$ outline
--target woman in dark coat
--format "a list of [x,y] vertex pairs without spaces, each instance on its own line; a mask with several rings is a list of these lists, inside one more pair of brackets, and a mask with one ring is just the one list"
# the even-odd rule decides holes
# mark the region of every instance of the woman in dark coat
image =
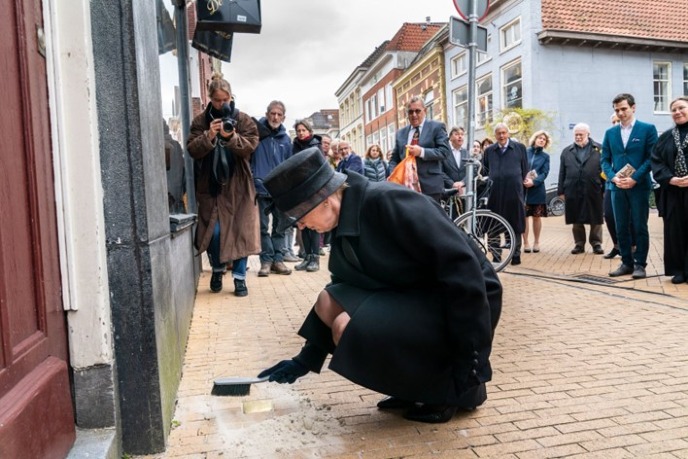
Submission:
[[[208,93],[211,100],[205,111],[193,119],[187,144],[189,154],[195,159],[196,181],[196,197],[198,205],[198,220],[195,238],[195,244],[200,253],[207,250],[212,269],[210,287],[213,292],[222,291],[222,277],[226,263],[231,263],[236,296],[245,296],[248,292],[245,281],[246,275],[246,262],[249,255],[260,253],[261,248],[255,189],[249,160],[259,141],[258,131],[255,123],[250,116],[236,110],[234,116],[236,124],[232,132],[226,132],[222,127],[223,105],[233,105],[230,84],[216,74],[209,85]],[[227,176],[219,183],[214,173],[216,148],[219,143],[224,159],[218,158],[217,163],[226,163]]]
[[[547,211],[545,181],[549,173],[550,165],[550,156],[545,150],[551,143],[549,134],[545,131],[537,131],[531,137],[529,142],[530,146],[526,150],[529,168],[529,172],[524,182],[525,192],[526,215],[525,230],[523,234],[524,252],[528,253],[532,251],[537,254],[540,250],[540,237],[542,225],[541,218],[547,218]],[[532,218],[534,242],[532,248],[529,243],[529,218]]]
[[655,145],[651,158],[651,162],[653,178],[660,184],[661,190],[659,194],[660,200],[657,204],[664,222],[664,261],[665,275],[672,276],[671,283],[678,284],[688,281],[688,97],[684,96],[676,99],[670,105],[675,127],[663,133]]
[[300,353],[291,360],[285,360],[258,375],[282,383],[292,383],[309,371],[319,373],[328,352],[333,354],[330,368],[355,383],[391,396],[377,404],[382,409],[406,408],[406,419],[424,422],[447,422],[461,408],[473,409],[486,400],[485,383],[491,379],[490,355],[493,332],[501,310],[501,286],[491,264],[465,234],[453,224],[439,206],[426,196],[389,182],[371,182],[356,173],[346,175],[332,171],[317,149],[310,149],[285,161],[266,178],[265,185],[275,200],[276,206],[302,228],[307,226],[319,232],[334,231],[329,265],[333,280],[321,293],[299,332],[307,341]]
[[[315,272],[319,270],[320,245],[320,237],[318,233],[307,228],[298,231],[300,235],[296,237],[301,245],[301,250],[304,260],[293,268],[298,271]],[[297,154],[302,151],[309,148],[314,147],[322,149],[322,140],[320,136],[313,134],[313,130],[310,124],[304,120],[297,120],[294,126],[296,136],[293,141],[293,154]]]

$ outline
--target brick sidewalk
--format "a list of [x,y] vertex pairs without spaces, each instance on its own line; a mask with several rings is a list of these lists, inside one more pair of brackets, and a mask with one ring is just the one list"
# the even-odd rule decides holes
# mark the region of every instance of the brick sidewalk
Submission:
[[655,457],[688,458],[688,351],[685,344],[688,327],[688,284],[673,286],[662,273],[661,219],[651,214],[651,249],[647,280],[608,283],[607,273],[620,263],[594,254],[571,255],[572,236],[562,217],[545,219],[540,254],[523,254],[523,265],[508,268],[501,276],[505,292],[503,312],[495,340],[492,358],[494,378],[488,385],[488,401],[475,412],[458,415],[447,424],[430,425],[408,422],[397,414],[377,411],[375,404],[380,395],[352,384],[326,368],[321,375],[310,374],[293,385],[256,384],[246,397],[210,397],[214,377],[255,375],[263,368],[297,353],[303,341],[295,334],[317,293],[328,280],[326,268],[317,273],[295,272],[289,276],[257,278],[258,260],[252,256],[248,282],[249,297],[238,299],[229,292],[214,294],[208,292],[209,273],[201,277],[172,432],[166,453],[148,458],[320,458],[440,458]]

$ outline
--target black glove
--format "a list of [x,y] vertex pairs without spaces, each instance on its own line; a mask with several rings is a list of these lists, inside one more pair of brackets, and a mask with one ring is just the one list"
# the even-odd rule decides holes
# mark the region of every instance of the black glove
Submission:
[[309,370],[302,364],[292,359],[293,360],[284,360],[273,366],[261,372],[257,377],[261,378],[269,376],[269,381],[273,381],[281,384],[286,383],[292,384],[299,378],[307,374]]

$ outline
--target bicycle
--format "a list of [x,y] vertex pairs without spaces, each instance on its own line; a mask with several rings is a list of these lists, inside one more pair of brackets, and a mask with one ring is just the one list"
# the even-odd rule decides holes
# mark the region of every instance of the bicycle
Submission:
[[[481,163],[472,157],[466,163],[467,192],[462,196],[458,196],[458,190],[454,189],[445,190],[441,204],[449,216],[458,227],[465,231],[492,263],[497,272],[501,271],[510,263],[515,251],[515,233],[511,226],[505,218],[487,208],[487,203],[492,183],[489,177],[480,176]],[[457,217],[453,218],[456,208],[460,211],[464,207],[460,199],[464,197],[466,210]]]

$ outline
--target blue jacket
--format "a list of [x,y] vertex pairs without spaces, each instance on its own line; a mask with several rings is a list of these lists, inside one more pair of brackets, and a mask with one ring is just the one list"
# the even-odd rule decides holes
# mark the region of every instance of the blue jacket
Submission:
[[636,120],[625,148],[623,145],[620,124],[609,128],[605,134],[602,146],[601,167],[607,178],[606,188],[610,190],[616,189],[616,185],[610,181],[620,169],[627,164],[631,164],[636,170],[631,177],[637,182],[633,190],[646,191],[651,190],[650,167],[650,156],[658,137],[657,131],[654,125]]
[[533,187],[528,188],[524,188],[525,192],[525,203],[531,205],[546,204],[546,193],[545,182],[550,170],[550,155],[541,148],[528,147],[526,151],[530,170],[535,170],[537,174]]
[[260,118],[259,123],[266,127],[271,133],[266,137],[262,138],[251,158],[250,163],[255,185],[256,191],[259,196],[267,196],[268,192],[264,187],[262,182],[264,177],[278,165],[287,159],[292,155],[292,142],[283,124],[276,130],[271,129],[266,118]]
[[361,158],[352,151],[347,157],[342,159],[337,166],[336,171],[342,173],[346,171],[353,171],[358,173],[364,176],[364,171],[363,162]]

